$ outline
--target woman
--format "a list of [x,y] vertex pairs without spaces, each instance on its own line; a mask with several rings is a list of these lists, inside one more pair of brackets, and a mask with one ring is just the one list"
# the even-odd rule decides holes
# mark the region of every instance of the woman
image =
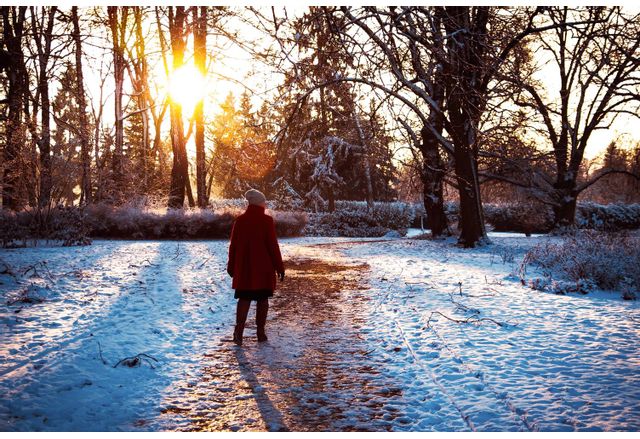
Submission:
[[256,316],[257,336],[259,342],[267,341],[265,327],[269,305],[268,298],[272,297],[276,284],[276,271],[282,282],[284,278],[284,267],[276,236],[273,218],[265,214],[266,198],[259,190],[251,189],[245,193],[245,197],[249,204],[246,211],[236,219],[232,228],[227,269],[228,274],[233,278],[232,286],[235,290],[235,297],[238,301],[237,305],[236,324],[233,336],[234,343],[241,346],[245,323],[252,299],[257,302]]

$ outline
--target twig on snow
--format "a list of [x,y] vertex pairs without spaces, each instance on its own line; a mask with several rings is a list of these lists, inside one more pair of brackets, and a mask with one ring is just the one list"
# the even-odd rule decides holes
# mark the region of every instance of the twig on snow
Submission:
[[471,323],[479,323],[485,321],[493,323],[500,327],[517,326],[517,323],[512,323],[500,322],[488,317],[477,317],[477,315],[473,315],[468,317],[464,319],[456,319],[448,316],[438,311],[432,311],[426,323],[427,327],[430,327],[431,318],[432,318],[434,314],[438,314],[446,319],[456,323],[464,324]]
[[156,368],[150,360],[157,362],[159,361],[157,359],[145,353],[140,353],[135,356],[131,357],[127,357],[118,361],[112,368],[117,368],[120,364],[124,365],[128,367],[140,367],[143,361],[147,362],[152,369]]
[[213,255],[211,255],[200,264],[199,264],[197,268],[200,269],[201,269],[205,266],[207,262],[212,259]]
[[99,354],[100,358],[103,364],[106,365],[109,363],[104,359],[101,346],[101,344],[98,340]]
[[452,294],[450,293],[449,292],[450,299],[453,304],[456,305],[457,309],[461,309],[465,312],[470,312],[477,315],[481,313],[481,311],[477,309],[473,308],[471,308],[459,302],[454,299]]

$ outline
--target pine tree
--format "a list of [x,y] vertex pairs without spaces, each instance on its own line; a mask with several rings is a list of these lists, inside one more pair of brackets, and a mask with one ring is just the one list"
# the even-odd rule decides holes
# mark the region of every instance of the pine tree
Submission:
[[[301,59],[286,75],[280,90],[282,103],[278,109],[284,128],[277,141],[278,147],[276,171],[271,182],[282,192],[294,193],[303,197],[307,205],[312,205],[317,209],[334,209],[336,199],[363,199],[373,197],[369,192],[369,179],[382,176],[378,169],[389,169],[389,153],[380,155],[384,164],[379,167],[371,159],[376,156],[375,151],[380,145],[389,146],[386,140],[374,138],[372,127],[380,124],[354,106],[357,99],[351,83],[333,81],[346,75],[352,65],[352,58],[343,49],[343,45],[333,28],[340,25],[331,13],[331,8],[321,7],[311,7],[309,11],[295,23],[294,27]],[[383,178],[375,184],[386,197],[390,188]]]

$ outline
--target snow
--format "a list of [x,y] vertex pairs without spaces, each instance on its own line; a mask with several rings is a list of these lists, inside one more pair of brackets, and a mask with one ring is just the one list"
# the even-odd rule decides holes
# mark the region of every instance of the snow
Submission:
[[[320,260],[324,264],[341,264],[321,275],[337,289],[308,298],[278,295],[271,300],[267,343],[256,344],[254,328],[248,327],[242,349],[229,342],[234,320],[235,302],[226,271],[227,241],[95,241],[92,246],[67,248],[43,247],[7,250],[0,252],[0,431],[264,430],[507,431],[639,430],[640,426],[640,306],[611,293],[561,296],[525,288],[513,274],[526,249],[551,237],[490,233],[492,244],[472,251],[454,247],[455,239],[436,241],[406,239],[302,238],[280,240],[290,286],[310,289],[324,281],[306,268],[295,268],[294,261]],[[140,367],[113,366],[121,360],[141,354]]]

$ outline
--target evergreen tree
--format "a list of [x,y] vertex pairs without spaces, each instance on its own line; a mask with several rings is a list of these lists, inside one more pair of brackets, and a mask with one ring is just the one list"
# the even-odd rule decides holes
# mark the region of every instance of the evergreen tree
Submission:
[[[380,121],[364,114],[354,106],[357,99],[352,84],[345,82],[331,82],[338,78],[345,76],[352,66],[351,56],[343,50],[342,42],[333,28],[340,25],[331,13],[331,8],[321,7],[311,7],[309,11],[295,23],[294,28],[301,60],[287,73],[280,89],[281,95],[278,111],[284,126],[277,140],[278,147],[276,171],[271,180],[280,193],[277,198],[295,194],[302,197],[307,205],[312,205],[317,209],[327,208],[333,211],[335,199],[365,199],[369,187],[363,178],[366,174],[376,179],[378,198],[386,198],[391,194],[388,171],[391,167],[389,153],[381,150],[388,146],[388,139],[378,138]],[[370,160],[374,156],[377,162],[372,167]]]

